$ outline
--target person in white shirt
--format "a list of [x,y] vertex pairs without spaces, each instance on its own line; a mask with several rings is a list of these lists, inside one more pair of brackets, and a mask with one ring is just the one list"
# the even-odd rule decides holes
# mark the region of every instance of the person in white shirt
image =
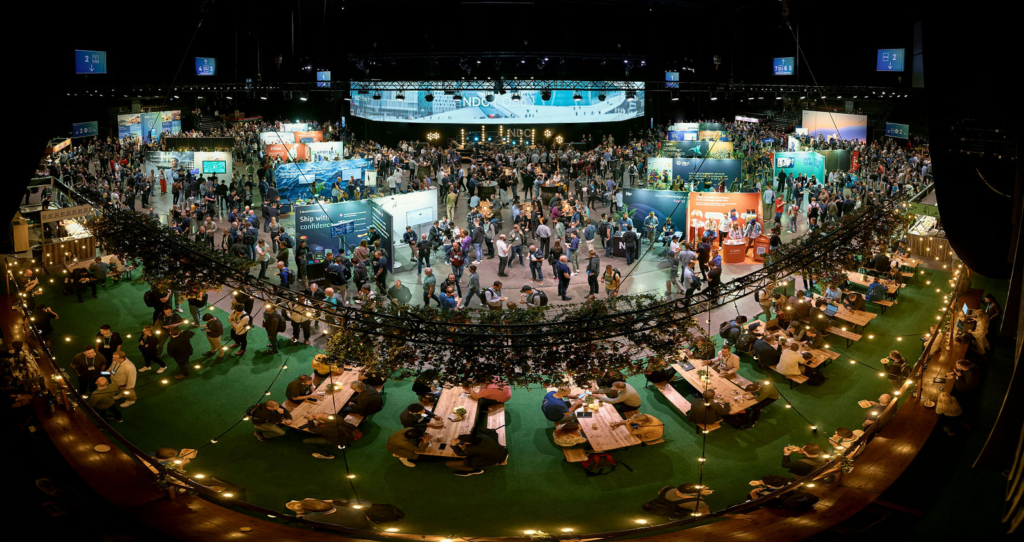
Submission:
[[136,385],[137,371],[135,365],[126,358],[126,353],[120,349],[112,353],[112,360],[109,368],[110,376],[109,377],[111,385],[117,387],[122,397],[127,400],[120,405],[121,408],[125,408],[135,404],[137,397],[135,390]]
[[499,259],[498,277],[505,277],[509,276],[505,272],[511,251],[511,247],[506,240],[506,235],[502,234],[496,244],[497,251]]
[[780,360],[777,366],[777,371],[786,376],[798,376],[803,374],[804,366],[808,361],[799,353],[799,343],[792,342],[782,351]]

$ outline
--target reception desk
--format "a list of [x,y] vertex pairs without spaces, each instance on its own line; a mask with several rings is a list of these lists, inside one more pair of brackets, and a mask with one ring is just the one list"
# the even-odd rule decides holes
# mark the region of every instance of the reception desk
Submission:
[[728,239],[723,242],[722,259],[723,263],[728,264],[740,264],[745,262],[747,242],[745,239]]

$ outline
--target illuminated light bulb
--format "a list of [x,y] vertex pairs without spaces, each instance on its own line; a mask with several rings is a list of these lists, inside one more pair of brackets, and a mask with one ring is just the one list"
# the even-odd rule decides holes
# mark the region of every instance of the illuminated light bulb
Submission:
[[185,320],[183,320],[182,323],[187,325],[190,322],[187,319]]
[[219,441],[216,439],[211,439],[211,444],[215,444]]
[[847,328],[846,327],[842,327],[843,332],[844,331],[847,331]]
[[812,425],[810,426],[811,430],[815,431],[817,430],[817,426],[816,425]]
[[873,339],[874,337],[873,333],[872,335],[871,333],[868,337],[869,339]]
[[823,454],[823,458],[828,459],[831,457],[830,454]]
[[202,367],[198,364],[194,365],[195,370],[196,369],[200,369],[198,368]]
[[936,288],[936,292],[938,293],[942,291],[941,290],[940,288]]
[[230,498],[234,496],[232,492],[231,494],[230,492],[228,493],[223,493],[222,495],[227,498]]
[[787,408],[792,408],[792,405],[791,404],[787,404],[786,403],[785,408],[789,409]]
[[204,479],[205,477],[205,475],[203,474],[195,474],[193,477],[197,479]]
[[764,381],[764,385],[769,385],[770,383],[770,381],[766,381],[768,380]]
[[826,343],[825,346],[825,348],[828,348],[826,349],[830,348],[830,345]]
[[353,474],[349,474],[345,477],[349,479],[353,479],[357,476]]
[[536,534],[537,531],[535,530],[526,530],[522,532],[527,535],[531,535]]
[[265,391],[265,396],[268,396],[272,393],[268,391],[266,393]]
[[563,528],[562,527],[561,532],[573,532],[574,529],[570,528]]
[[642,525],[646,524],[649,522],[645,519],[636,519],[635,522]]
[[703,434],[707,434],[711,432],[708,430],[703,430]]
[[926,285],[930,285],[931,283],[930,279],[929,281],[928,279],[926,282]]
[[324,335],[328,334],[328,330],[326,329],[324,329],[323,332]]
[[902,341],[902,337],[897,337],[896,340],[898,341]]
[[250,416],[246,416],[241,419],[244,421],[248,421],[250,418]]
[[271,309],[273,308],[273,304],[268,303],[266,306],[267,309]]
[[177,459],[173,461],[175,464],[181,464],[181,460],[179,459]]
[[101,341],[100,337],[99,339],[98,337],[96,340],[97,343],[100,343]]
[[285,364],[282,368],[283,370],[287,370],[288,368],[287,364],[286,366]]
[[161,331],[160,330],[156,330],[155,333],[157,335],[161,334]]
[[878,412],[876,411],[872,411],[870,414],[873,416],[877,416],[878,414]]
[[850,364],[855,364],[856,362],[855,360],[851,359],[850,362]]
[[699,457],[698,460],[700,462],[705,462],[706,460],[706,458],[704,457]]
[[692,512],[692,516],[694,517],[698,517],[702,515],[700,512]]
[[811,488],[815,487],[815,484],[813,483],[809,483],[805,485],[807,486],[805,487]]
[[909,384],[913,384],[913,380],[911,379],[907,379],[906,382],[906,384],[911,385]]
[[334,415],[330,415],[329,414],[328,419],[331,420],[335,419],[335,416]]
[[126,390],[126,391],[123,392],[123,395],[127,395],[126,396],[130,394],[130,392]]
[[234,292],[233,290],[233,295],[237,296],[238,295],[238,291],[236,289]]
[[391,527],[384,530],[387,532],[398,532],[399,530],[400,529],[393,527]]
[[941,320],[941,316],[936,316],[935,319],[937,320]]
[[878,376],[880,377],[884,377],[885,375],[885,373],[883,372],[879,372]]
[[127,334],[126,337],[127,338],[131,338],[131,334]]
[[352,505],[352,508],[357,509],[362,509],[363,507],[363,506],[359,504],[356,504]]
[[167,379],[163,379],[162,378],[161,383],[166,384],[170,383],[169,382]]
[[898,390],[897,390],[893,392],[895,396],[899,396],[901,392]]
[[226,351],[230,348],[227,346],[225,346],[221,348],[225,351]]

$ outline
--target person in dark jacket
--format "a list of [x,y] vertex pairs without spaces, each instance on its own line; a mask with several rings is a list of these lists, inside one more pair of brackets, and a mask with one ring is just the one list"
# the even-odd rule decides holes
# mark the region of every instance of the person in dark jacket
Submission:
[[702,425],[710,425],[720,421],[730,412],[730,405],[715,402],[715,391],[709,390],[702,394],[695,393],[691,401],[691,409],[687,417],[691,422]]
[[[786,469],[793,475],[799,477],[809,474],[820,466],[824,464],[826,460],[821,455],[821,447],[816,444],[807,444],[803,447],[791,446],[784,447],[784,456],[782,462],[782,468]],[[791,459],[791,453],[799,453],[805,457],[795,460]]]
[[[435,415],[427,413],[425,407],[419,403],[413,403],[402,412],[399,417],[400,422],[404,428],[416,428],[424,430],[428,427],[439,428],[443,427],[443,423],[439,417]],[[436,422],[431,423],[432,419]]]
[[278,340],[279,331],[283,321],[282,315],[276,311],[276,307],[266,305],[263,321],[263,327],[267,334],[268,343],[267,354],[275,354],[279,353]]
[[316,399],[316,394],[312,384],[313,378],[307,374],[302,374],[288,384],[285,394],[287,399],[293,403],[299,404],[308,399]]
[[206,337],[210,345],[210,350],[202,355],[207,356],[217,354],[216,363],[221,363],[226,352],[222,346],[220,339],[223,335],[224,330],[223,325],[212,313],[205,313],[202,318],[203,323],[202,328],[206,333]]
[[759,338],[753,343],[752,350],[753,356],[762,368],[777,365],[781,356],[781,344],[773,346],[764,339]]
[[254,434],[258,440],[263,441],[285,435],[285,430],[282,424],[287,420],[291,419],[291,414],[276,401],[270,400],[259,405],[251,412],[251,419],[256,430]]
[[[316,436],[304,439],[303,443],[308,445],[321,446],[328,450],[340,447],[344,447],[361,437],[361,434],[355,426],[345,421],[339,416],[332,419],[326,414],[318,414],[314,416],[306,415],[307,423],[302,428]],[[320,459],[334,459],[334,455],[330,454],[312,453],[313,457]]]
[[843,304],[848,310],[855,311],[864,311],[865,307],[865,301],[862,295],[855,292],[851,292],[844,301]]
[[484,473],[483,467],[502,464],[508,457],[508,449],[500,445],[495,439],[481,430],[476,435],[464,434],[450,441],[450,445],[455,453],[464,458],[446,462],[446,466],[455,469],[455,476],[468,476]]
[[180,370],[179,374],[174,377],[178,379],[189,377],[189,360],[193,353],[193,349],[190,342],[191,337],[194,335],[190,330],[182,331],[177,327],[169,327],[170,337],[167,346],[167,353],[174,359]]
[[340,415],[354,414],[358,414],[364,418],[382,410],[383,408],[383,402],[379,392],[374,388],[366,385],[364,382],[358,381],[350,383],[351,388],[356,393],[342,409]]

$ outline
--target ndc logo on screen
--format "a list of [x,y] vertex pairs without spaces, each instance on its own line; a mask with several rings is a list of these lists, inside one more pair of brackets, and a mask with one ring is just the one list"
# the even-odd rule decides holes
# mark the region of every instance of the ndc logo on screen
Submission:
[[681,166],[689,166],[691,162],[684,160],[676,160],[674,165]]
[[625,195],[628,196],[632,196],[632,192],[625,192]]

